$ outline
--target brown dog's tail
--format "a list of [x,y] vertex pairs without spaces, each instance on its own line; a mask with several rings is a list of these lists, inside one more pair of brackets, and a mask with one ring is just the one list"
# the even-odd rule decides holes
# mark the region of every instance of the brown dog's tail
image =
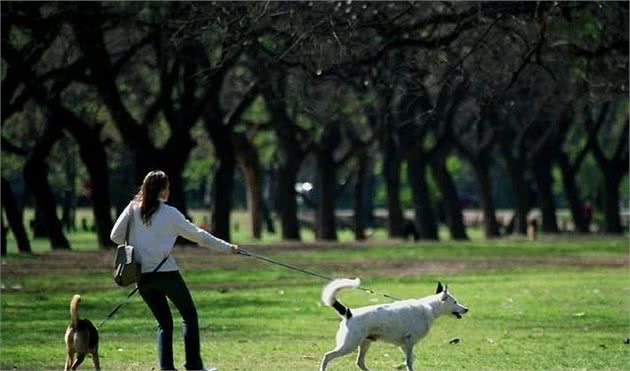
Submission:
[[78,326],[79,319],[78,314],[78,305],[81,299],[80,295],[74,295],[72,299],[70,304],[71,326],[72,327],[76,329]]

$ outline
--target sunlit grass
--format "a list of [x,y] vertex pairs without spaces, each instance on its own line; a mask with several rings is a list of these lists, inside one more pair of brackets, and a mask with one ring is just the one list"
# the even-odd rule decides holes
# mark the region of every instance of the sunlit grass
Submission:
[[[429,335],[416,349],[416,369],[445,370],[510,370],[593,369],[624,370],[630,359],[630,347],[622,343],[630,333],[630,278],[626,267],[530,265],[518,266],[500,263],[509,257],[581,256],[627,259],[627,240],[593,239],[582,241],[550,241],[529,243],[509,241],[428,244],[288,250],[271,249],[267,253],[277,259],[337,276],[341,273],[360,276],[366,286],[401,297],[417,297],[432,293],[438,280],[447,282],[452,293],[472,311],[462,320],[443,318],[437,322]],[[316,370],[322,355],[333,347],[338,320],[333,310],[321,306],[318,300],[324,281],[264,263],[256,263],[249,258],[201,252],[178,260],[197,305],[202,331],[202,349],[207,365],[226,370]],[[63,333],[67,324],[69,300],[75,292],[83,295],[80,314],[98,323],[125,296],[126,290],[113,287],[109,273],[87,264],[81,273],[41,272],[24,276],[2,276],[0,369],[60,369],[63,364]],[[153,318],[139,296],[101,329],[101,362],[104,369],[146,370],[156,366]],[[466,261],[472,259],[490,259],[497,264],[490,269],[424,274],[405,273],[404,267],[422,262]],[[394,370],[402,361],[402,354],[392,346],[377,343],[370,350],[366,362],[373,370]],[[383,302],[383,298],[355,290],[342,292],[339,300],[353,307]],[[59,258],[55,255],[44,254],[26,259],[12,256],[4,261],[9,266]],[[333,361],[330,370],[355,370],[354,355]],[[390,275],[380,270],[383,264],[392,261],[403,262],[400,274]],[[184,363],[181,334],[175,331],[176,367]],[[447,344],[455,336],[462,340],[456,345]],[[83,369],[92,369],[89,359]],[[256,250],[265,252],[266,247],[258,246]]]
[[[249,214],[243,210],[238,210],[231,213],[231,240],[236,243],[243,244],[268,244],[282,241],[279,223],[275,220],[275,233],[271,233],[263,228],[261,239],[253,239],[251,232]],[[75,231],[67,231],[66,235],[73,250],[83,251],[96,249],[97,243],[96,233],[91,230],[93,223],[93,216],[91,210],[87,208],[79,208],[76,215],[77,227]],[[50,244],[47,238],[33,238],[31,229],[27,227],[27,232],[31,240],[31,247],[34,252],[50,251]],[[210,211],[196,209],[190,211],[191,220],[202,227],[210,219]],[[387,232],[384,228],[377,228],[368,231],[369,235],[368,241],[376,241],[388,239]],[[338,228],[338,241],[343,242],[348,242],[356,240],[353,231],[346,228]],[[315,235],[311,228],[302,227],[300,231],[302,242],[315,242]],[[18,253],[14,235],[9,231],[7,238],[8,253]],[[468,233],[471,240],[480,240],[484,237],[480,228],[469,228]],[[26,209],[24,213],[25,227],[34,216],[32,209]],[[449,240],[448,230],[442,226],[439,231],[441,240]],[[86,220],[88,230],[82,229],[82,219]]]

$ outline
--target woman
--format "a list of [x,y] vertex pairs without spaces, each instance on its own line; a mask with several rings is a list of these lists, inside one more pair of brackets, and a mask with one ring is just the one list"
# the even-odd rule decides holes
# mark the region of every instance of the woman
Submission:
[[[162,171],[151,171],[146,176],[138,193],[119,217],[111,232],[111,239],[118,244],[124,243],[127,224],[130,220],[129,242],[135,249],[135,255],[141,266],[142,274],[138,282],[139,293],[152,312],[158,322],[157,339],[160,366],[161,370],[174,370],[172,343],[173,320],[166,298],[170,299],[182,316],[186,358],[185,369],[190,370],[198,370],[203,368],[200,352],[200,344],[197,312],[190,293],[180,274],[174,257],[170,254],[177,236],[181,236],[204,246],[211,246],[232,251],[235,255],[239,250],[238,246],[224,241],[213,236],[185,219],[184,215],[175,208],[165,204],[169,194],[169,183],[167,175]],[[157,271],[153,272],[164,259],[164,261]]]

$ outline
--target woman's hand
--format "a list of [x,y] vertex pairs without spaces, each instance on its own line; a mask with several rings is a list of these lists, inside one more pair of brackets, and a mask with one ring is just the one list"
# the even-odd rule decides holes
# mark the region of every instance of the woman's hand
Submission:
[[232,253],[235,254],[239,254],[240,250],[239,251],[239,246],[235,244],[232,244],[231,247]]

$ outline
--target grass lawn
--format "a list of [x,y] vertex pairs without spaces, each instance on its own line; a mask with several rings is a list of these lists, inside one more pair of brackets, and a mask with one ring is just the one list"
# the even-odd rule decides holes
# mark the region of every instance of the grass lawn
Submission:
[[[264,229],[260,241],[251,237],[249,213],[243,210],[236,210],[231,213],[231,241],[241,244],[266,244],[282,242],[279,221],[275,220],[276,233],[270,233]],[[80,226],[80,221],[85,218],[88,226],[93,226],[92,210],[87,208],[78,208],[76,217],[78,230],[65,233],[73,250],[84,251],[94,250],[97,245],[97,238],[95,233],[91,231],[83,231]],[[27,227],[27,233],[31,239],[31,247],[33,252],[43,252],[51,250],[48,238],[33,238],[31,229]],[[189,211],[191,220],[201,226],[203,221],[209,219],[210,213],[206,210],[194,209]],[[338,228],[338,240],[344,242],[354,241],[355,237],[353,231],[347,228]],[[303,241],[308,242],[316,241],[313,229],[302,227],[300,233]],[[9,230],[7,237],[7,248],[9,253],[18,253],[14,234]],[[371,240],[383,240],[387,238],[387,231],[383,228],[378,228],[372,231]],[[468,228],[469,237],[474,240],[479,240],[483,238],[483,231],[479,228]],[[34,209],[26,208],[23,216],[26,227],[34,217]],[[449,233],[446,227],[441,226],[439,232],[440,238],[444,240],[449,238]]]
[[[359,246],[355,245],[293,246],[251,247],[274,258],[333,276],[361,276],[364,285],[400,297],[418,297],[434,293],[437,279],[449,283],[449,289],[470,311],[462,320],[440,318],[426,339],[416,346],[416,370],[575,370],[579,369],[622,370],[630,365],[630,345],[624,345],[624,338],[630,336],[630,282],[627,239],[591,239],[553,240],[536,242],[508,241]],[[334,311],[318,303],[323,281],[249,258],[200,249],[178,249],[175,254],[197,305],[200,321],[203,355],[207,365],[224,370],[317,370],[323,353],[333,348],[338,319]],[[0,369],[62,369],[64,360],[63,335],[69,319],[68,303],[73,294],[80,293],[83,298],[79,314],[97,323],[125,296],[126,291],[113,286],[108,269],[111,251],[43,252],[32,257],[12,255],[3,260],[0,335]],[[139,296],[135,298],[101,329],[101,364],[104,369],[146,370],[156,367],[155,321]],[[390,345],[376,342],[367,355],[367,366],[374,370],[394,370],[403,363],[402,352]],[[383,298],[355,290],[341,293],[340,300],[352,308],[382,302]],[[354,353],[331,362],[329,370],[357,370]],[[181,333],[177,330],[174,338],[176,367],[184,363]],[[82,368],[93,369],[89,358]],[[448,344],[455,337],[462,339],[458,344]]]

